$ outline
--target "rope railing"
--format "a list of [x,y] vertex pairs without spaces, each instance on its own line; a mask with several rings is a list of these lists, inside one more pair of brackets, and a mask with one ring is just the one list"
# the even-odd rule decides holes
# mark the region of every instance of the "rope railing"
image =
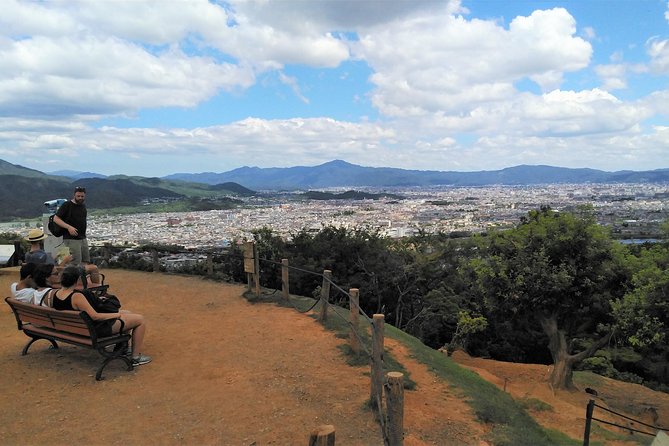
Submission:
[[[376,313],[373,318],[366,314],[359,304],[357,288],[346,290],[332,280],[330,271],[326,270],[322,273],[291,265],[285,259],[281,262],[271,259],[259,258],[255,242],[247,242],[243,254],[209,250],[187,252],[196,256],[206,256],[207,275],[214,275],[214,259],[228,258],[242,262],[244,272],[247,276],[249,291],[255,283],[255,296],[260,297],[260,278],[262,271],[260,264],[280,267],[282,285],[289,304],[296,310],[302,313],[310,312],[321,302],[319,321],[325,322],[329,310],[348,325],[352,350],[356,355],[362,350],[370,362],[372,369],[371,377],[370,402],[377,414],[385,446],[401,446],[403,442],[403,403],[402,382],[403,374],[398,372],[388,372],[384,383],[383,338],[384,315]],[[322,280],[320,299],[315,298],[313,304],[306,310],[302,310],[295,305],[289,292],[289,271],[316,276]],[[340,307],[330,304],[330,292],[331,288],[348,298],[350,318],[341,313]],[[361,335],[357,317],[361,313],[371,329],[372,345],[370,350],[366,340]],[[161,271],[159,254],[154,250],[152,255],[153,271]],[[334,430],[329,429],[319,429],[317,436],[334,434]],[[269,287],[276,294],[279,289]],[[232,276],[239,277],[236,272]],[[265,271],[265,277],[269,273]],[[384,399],[384,389],[386,394]]]
[[[351,294],[352,289],[347,291],[332,280],[331,271],[327,270],[320,273],[289,265],[287,259],[280,261],[256,257],[255,245],[246,249],[253,251],[257,266],[252,268],[248,253],[244,254],[249,267],[245,268],[246,272],[255,275],[255,283],[259,284],[260,269],[260,263],[280,266],[282,274],[282,285],[284,289],[289,286],[289,271],[297,271],[320,277],[322,281],[320,299],[316,299],[309,311],[321,302],[319,320],[324,323],[328,316],[328,309],[337,316],[349,326],[351,340],[356,339],[355,346],[351,348],[356,354],[361,347],[369,359],[372,368],[371,375],[370,400],[372,406],[376,411],[385,446],[401,446],[403,442],[403,397],[397,397],[397,386],[391,386],[383,382],[384,370],[383,352],[384,334],[384,315],[375,315],[371,319],[360,307],[356,291],[356,299]],[[341,313],[337,306],[329,304],[331,288],[348,297],[351,320]],[[357,315],[362,314],[370,325],[372,336],[372,347],[370,352],[358,331]],[[290,302],[290,292],[284,293]],[[389,407],[389,401],[393,401],[394,407]],[[384,399],[384,390],[388,392],[388,396]],[[393,427],[388,422],[391,418],[393,422]],[[397,401],[402,406],[398,410]],[[402,374],[397,372],[401,380]],[[258,285],[256,294],[259,295]]]
[[[637,433],[650,436],[656,436],[658,431],[669,431],[666,427],[656,426],[631,417],[598,404],[593,400],[589,400],[586,410],[586,418],[583,446],[589,446],[589,440],[592,420],[600,423],[620,428],[631,433]],[[595,407],[621,418],[632,422],[655,430],[655,432],[648,432],[644,430],[638,429],[629,425],[623,425],[610,421],[594,417],[594,411]]]

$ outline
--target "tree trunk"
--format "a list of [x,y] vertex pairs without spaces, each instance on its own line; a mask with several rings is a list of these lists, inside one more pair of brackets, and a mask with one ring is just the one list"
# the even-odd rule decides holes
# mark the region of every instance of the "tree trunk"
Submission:
[[554,314],[545,318],[541,318],[540,322],[544,332],[549,337],[549,348],[553,361],[554,366],[550,376],[549,381],[553,389],[568,390],[574,390],[573,377],[573,369],[574,365],[585,359],[589,358],[609,341],[613,333],[609,333],[595,342],[587,349],[577,354],[570,354],[566,337],[565,332],[558,328],[557,318]]

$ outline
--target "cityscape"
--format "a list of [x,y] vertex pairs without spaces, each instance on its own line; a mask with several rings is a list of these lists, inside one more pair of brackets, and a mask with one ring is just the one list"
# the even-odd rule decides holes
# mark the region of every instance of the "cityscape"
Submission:
[[88,238],[92,245],[110,244],[135,246],[148,243],[176,245],[186,248],[223,247],[234,241],[251,239],[253,230],[265,227],[287,239],[299,230],[317,231],[324,226],[376,229],[390,237],[410,236],[422,231],[428,233],[478,233],[494,228],[515,226],[528,211],[547,205],[557,210],[572,210],[580,206],[590,206],[600,224],[610,227],[615,238],[624,239],[653,239],[661,234],[660,225],[669,218],[669,185],[653,183],[639,184],[556,184],[537,186],[444,187],[367,190],[374,193],[384,192],[406,197],[402,199],[356,200],[301,200],[294,194],[277,194],[244,198],[244,205],[236,209],[192,212],[93,215],[89,217]]

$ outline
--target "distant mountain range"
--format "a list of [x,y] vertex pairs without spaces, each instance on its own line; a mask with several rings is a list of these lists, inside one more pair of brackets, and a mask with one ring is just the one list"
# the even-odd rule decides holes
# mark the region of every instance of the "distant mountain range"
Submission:
[[564,183],[620,183],[665,182],[669,181],[669,168],[643,172],[627,171],[610,172],[584,168],[576,169],[545,166],[534,166],[524,165],[493,171],[464,172],[407,170],[396,168],[385,168],[365,167],[338,160],[311,167],[268,168],[244,167],[221,173],[206,172],[193,174],[185,173],[176,173],[162,178],[167,179],[213,184],[225,182],[234,182],[256,190],[304,190],[334,187],[399,187],[444,185],[451,186],[517,185]]
[[[174,174],[159,178],[133,177],[121,175],[107,176],[90,172],[60,171],[48,174],[0,160],[0,219],[34,217],[43,213],[43,202],[57,198],[70,198],[74,184],[86,186],[91,192],[86,200],[90,208],[101,209],[136,206],[143,202],[159,200],[189,200],[190,209],[234,205],[234,197],[255,195],[254,190],[282,191],[305,191],[328,188],[382,187],[461,186],[558,184],[563,183],[669,183],[669,168],[642,172],[630,171],[607,172],[593,169],[575,169],[545,166],[531,166],[523,165],[494,171],[456,172],[428,171],[365,167],[338,160],[311,167],[268,168],[244,167],[221,173]],[[332,196],[318,193],[302,194],[306,199],[350,199],[371,198],[352,190],[342,194]]]
[[299,197],[311,200],[372,200],[387,199],[400,200],[406,198],[400,195],[384,193],[376,194],[350,190],[342,193],[336,193],[317,191],[309,191],[299,196]]
[[58,171],[48,172],[48,174],[56,176],[60,176],[70,178],[74,180],[78,179],[91,178],[107,178],[106,175],[90,172],[82,172],[70,170],[62,170]]

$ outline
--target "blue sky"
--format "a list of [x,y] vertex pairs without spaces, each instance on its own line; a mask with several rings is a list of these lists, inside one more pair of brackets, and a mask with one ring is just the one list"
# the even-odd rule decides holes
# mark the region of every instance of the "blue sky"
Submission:
[[523,164],[595,168],[609,171],[669,168],[669,0],[485,1],[387,0],[237,0],[228,2],[197,0],[33,1],[4,0],[0,23],[0,159],[48,172],[65,169],[113,174],[161,176],[179,172],[221,172],[244,166],[279,167],[317,165],[337,158],[365,166],[448,171],[492,170]]

